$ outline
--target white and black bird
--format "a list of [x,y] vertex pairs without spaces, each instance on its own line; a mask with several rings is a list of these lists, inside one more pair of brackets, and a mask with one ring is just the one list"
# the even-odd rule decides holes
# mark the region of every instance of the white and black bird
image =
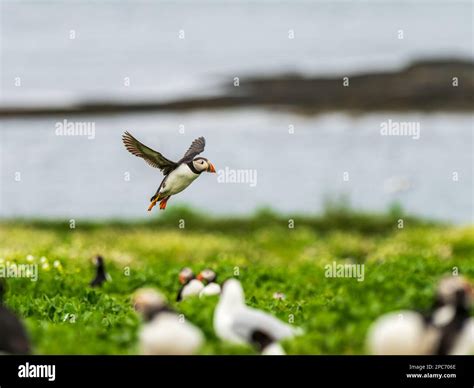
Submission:
[[31,350],[30,342],[24,326],[18,317],[3,304],[3,298],[5,291],[4,283],[0,281],[0,354],[4,353],[11,354],[29,354]]
[[203,172],[216,173],[214,165],[206,158],[196,156],[204,151],[205,145],[205,141],[204,137],[200,137],[194,140],[189,148],[184,155],[178,162],[174,162],[164,157],[161,153],[150,148],[140,142],[132,136],[129,132],[125,132],[122,137],[123,142],[127,150],[134,155],[142,158],[151,166],[160,169],[163,173],[165,177],[160,184],[155,194],[151,197],[148,211],[151,211],[158,201],[160,201],[160,209],[164,210],[170,197],[181,192],[189,186]]
[[285,353],[278,341],[291,338],[302,333],[301,329],[297,328],[285,323],[274,317],[262,311],[246,306],[242,287],[239,281],[235,279],[230,279],[223,282],[222,292],[218,303],[214,313],[214,329],[218,337],[223,340],[238,344],[250,344],[257,348],[263,355],[281,355]]
[[204,288],[201,290],[199,295],[200,297],[207,296],[219,295],[221,292],[221,286],[217,282],[217,276],[216,272],[208,268],[203,270],[197,275],[197,279],[204,284]]
[[200,329],[190,323],[168,306],[163,295],[151,288],[138,289],[134,294],[133,299],[134,309],[141,314],[145,322],[141,328],[139,334],[140,353],[144,355],[188,355],[195,354],[200,348],[204,341],[204,337]]
[[191,268],[185,267],[180,271],[179,276],[179,280],[181,287],[177,295],[176,301],[178,302],[193,296],[197,296],[201,293],[204,288],[204,285],[202,281],[197,279],[196,278]]
[[367,347],[370,353],[378,355],[461,355],[474,353],[474,319],[470,317],[469,310],[472,304],[472,288],[464,278],[459,276],[449,276],[441,280],[438,286],[435,301],[430,311],[426,314],[408,310],[386,314],[376,320],[369,330],[367,340]]
[[94,279],[90,282],[90,286],[93,287],[98,287],[102,286],[103,283],[110,279],[105,269],[105,264],[104,260],[102,256],[99,255],[94,258],[94,264],[96,268],[96,273]]

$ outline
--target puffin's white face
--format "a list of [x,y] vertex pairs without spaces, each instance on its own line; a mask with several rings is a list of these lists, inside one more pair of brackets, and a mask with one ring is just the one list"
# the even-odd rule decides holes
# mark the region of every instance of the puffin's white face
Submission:
[[186,284],[191,280],[194,278],[194,273],[191,268],[186,267],[182,269],[179,274],[179,282],[182,284]]
[[193,159],[193,165],[196,170],[200,172],[204,172],[205,171],[213,173],[217,172],[216,171],[214,165],[206,159],[201,157],[200,157]]
[[216,279],[216,274],[213,270],[209,269],[205,269],[199,273],[197,277],[198,280],[204,281],[208,283],[214,282]]
[[450,304],[456,304],[460,302],[464,302],[468,307],[472,304],[473,300],[473,289],[466,279],[461,276],[449,276],[442,279],[439,284],[437,291],[438,297],[443,303]]
[[94,257],[93,260],[92,259],[94,265],[97,266],[103,265],[103,257],[99,255],[98,255]]
[[153,308],[157,308],[164,307],[166,303],[164,296],[157,291],[151,288],[142,288],[135,291],[135,292],[132,298],[132,302],[135,310],[140,314],[144,314],[148,311]]

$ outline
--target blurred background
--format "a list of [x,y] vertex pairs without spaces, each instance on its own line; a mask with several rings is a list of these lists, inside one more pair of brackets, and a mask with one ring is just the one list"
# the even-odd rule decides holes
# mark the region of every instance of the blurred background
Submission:
[[[397,203],[410,213],[427,218],[465,224],[473,221],[472,10],[472,2],[437,1],[397,3],[386,1],[354,2],[212,2],[137,2],[11,1],[1,3],[0,210],[1,218],[139,218],[149,216],[146,209],[163,176],[124,150],[120,136],[126,129],[144,143],[177,161],[195,137],[203,135],[208,140],[205,155],[219,169],[248,169],[257,171],[257,183],[219,183],[216,175],[205,175],[169,203],[169,207],[181,203],[216,215],[243,215],[265,205],[283,213],[319,213],[327,201],[343,197],[359,210],[380,212]],[[389,121],[420,123],[420,140],[404,136],[380,136],[381,123]],[[95,136],[56,136],[56,124],[64,120],[94,124]],[[340,96],[343,77],[350,77],[350,96]],[[452,79],[462,73],[458,90],[464,94],[452,97]]]

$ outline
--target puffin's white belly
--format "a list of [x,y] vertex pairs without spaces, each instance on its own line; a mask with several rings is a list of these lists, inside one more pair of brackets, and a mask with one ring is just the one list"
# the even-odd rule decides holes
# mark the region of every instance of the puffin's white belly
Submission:
[[167,196],[176,194],[182,191],[190,185],[199,175],[192,172],[186,164],[183,164],[169,174],[165,182],[163,187],[160,189],[160,193]]
[[187,298],[192,296],[196,296],[200,294],[204,288],[204,286],[202,282],[196,279],[192,279],[183,289],[181,295],[181,296],[183,300]]
[[219,295],[221,292],[221,288],[219,284],[212,282],[203,288],[200,292],[199,296],[201,297],[206,296],[210,296]]
[[389,313],[384,315],[376,320],[369,330],[367,342],[367,346],[370,353],[376,355],[415,355],[426,354],[425,344],[426,336],[425,326],[421,315],[412,311],[399,311],[401,312]]
[[202,332],[196,327],[186,321],[181,321],[177,315],[170,313],[162,313],[144,326],[139,334],[140,342],[140,348],[141,354],[148,355],[180,355],[193,354],[197,352],[201,346],[204,340]]

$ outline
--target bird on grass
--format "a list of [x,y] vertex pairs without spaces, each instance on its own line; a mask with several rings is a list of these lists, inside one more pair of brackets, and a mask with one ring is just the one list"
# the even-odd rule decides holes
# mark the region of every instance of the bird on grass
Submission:
[[217,281],[217,276],[216,272],[208,268],[203,270],[197,275],[197,279],[204,283],[204,288],[200,291],[199,295],[200,297],[207,296],[219,295],[221,292],[221,288]]
[[129,132],[125,132],[122,137],[123,142],[127,150],[134,155],[142,158],[151,166],[159,169],[164,173],[164,178],[160,184],[155,194],[151,197],[148,211],[151,211],[158,201],[160,202],[160,210],[166,209],[167,202],[171,196],[179,193],[185,189],[203,172],[216,173],[214,165],[206,158],[196,156],[204,151],[205,145],[205,141],[204,137],[200,137],[194,140],[189,148],[184,155],[178,162],[174,162],[166,158],[159,152],[148,147],[133,137]]
[[218,337],[223,340],[237,344],[250,344],[257,348],[263,355],[282,355],[286,353],[278,342],[284,339],[288,339],[293,337],[302,333],[301,329],[289,325],[270,315],[265,312],[249,307],[245,305],[244,294],[243,289],[239,281],[235,279],[228,279],[223,283],[222,292],[218,303],[214,313],[214,329]]
[[369,330],[367,340],[367,348],[371,354],[380,355],[466,355],[474,353],[474,319],[470,317],[469,311],[472,305],[473,297],[473,288],[462,276],[449,276],[444,278],[439,282],[434,303],[430,311],[426,315],[412,310],[389,313],[382,316],[375,321]]
[[168,306],[163,295],[151,288],[142,288],[135,292],[133,298],[133,303],[135,310],[144,318],[144,323],[140,330],[139,334],[140,352],[144,355],[188,355],[195,354],[200,348],[204,341],[204,337],[200,329],[190,323]]
[[192,296],[198,296],[204,288],[204,284],[200,279],[196,279],[195,275],[191,268],[185,267],[180,271],[179,276],[179,281],[182,286],[179,291],[176,300],[178,302],[188,298]]
[[0,280],[0,354],[4,353],[11,354],[29,354],[31,350],[30,342],[24,326],[17,316],[5,306],[4,307],[3,301],[5,290],[5,284]]
[[103,283],[109,279],[109,277],[105,270],[105,264],[104,260],[102,256],[99,255],[94,258],[94,263],[96,267],[96,274],[94,279],[90,282],[90,286],[93,287],[98,287],[102,286]]

